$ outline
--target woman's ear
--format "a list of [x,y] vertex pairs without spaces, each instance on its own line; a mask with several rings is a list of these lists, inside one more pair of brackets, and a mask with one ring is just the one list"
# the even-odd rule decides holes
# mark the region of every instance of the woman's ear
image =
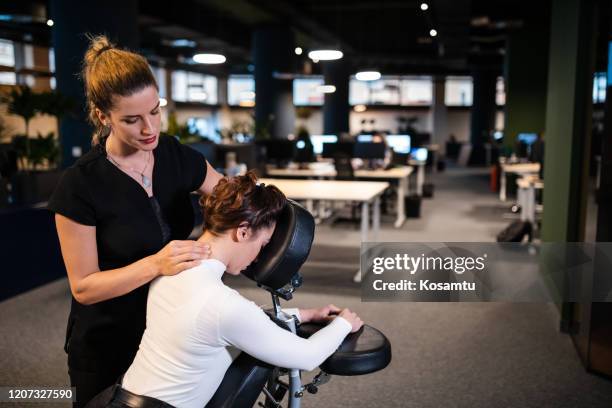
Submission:
[[239,242],[243,242],[247,241],[251,238],[252,232],[251,228],[249,227],[248,223],[244,222],[239,225],[236,230],[236,241]]
[[100,122],[103,126],[109,126],[110,124],[110,119],[109,115],[106,114],[99,109],[97,108],[96,107],[95,112],[96,116]]

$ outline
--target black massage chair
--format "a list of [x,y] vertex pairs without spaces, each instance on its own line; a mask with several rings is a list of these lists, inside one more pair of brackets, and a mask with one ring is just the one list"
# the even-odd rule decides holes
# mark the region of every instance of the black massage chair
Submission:
[[[305,392],[316,393],[319,386],[328,381],[331,375],[353,376],[366,374],[381,370],[391,362],[391,346],[386,337],[379,331],[365,324],[358,332],[349,334],[336,352],[320,365],[321,372],[315,376],[311,383],[302,385],[299,370],[271,366],[243,353],[231,365],[218,389],[206,408],[252,408],[263,391],[266,401],[261,405],[267,408],[286,406],[290,408],[298,408]],[[298,204],[289,200],[283,211],[271,240],[258,257],[258,261],[247,268],[243,273],[272,295],[274,309],[268,312],[271,319],[278,325],[303,337],[308,337],[324,326],[313,324],[297,325],[293,317],[283,313],[280,304],[280,299],[290,300],[294,292],[303,283],[299,271],[309,254],[314,236],[315,224],[312,215]],[[285,406],[281,404],[283,400],[288,393],[288,402]],[[286,375],[289,381],[283,380]]]

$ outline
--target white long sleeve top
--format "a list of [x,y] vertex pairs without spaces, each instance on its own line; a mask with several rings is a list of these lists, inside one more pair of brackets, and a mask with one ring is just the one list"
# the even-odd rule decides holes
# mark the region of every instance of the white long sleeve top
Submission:
[[150,396],[164,401],[179,408],[202,407],[208,402],[217,389],[233,359],[239,354],[232,346],[268,363],[281,367],[311,370],[319,365],[334,352],[351,329],[350,322],[338,316],[329,324],[306,340],[279,327],[255,304],[224,284],[221,279],[226,267],[222,262],[214,259],[204,260],[200,265],[173,276],[159,277],[150,286],[147,304],[146,327],[136,357],[123,378],[122,387],[136,394]]

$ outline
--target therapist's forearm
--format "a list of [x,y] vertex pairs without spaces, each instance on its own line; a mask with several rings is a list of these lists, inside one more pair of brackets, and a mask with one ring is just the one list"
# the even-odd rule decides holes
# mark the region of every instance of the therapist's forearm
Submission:
[[144,285],[157,277],[160,273],[159,268],[151,258],[147,257],[121,268],[94,272],[79,280],[72,288],[73,295],[78,302],[85,305],[89,305],[124,295]]

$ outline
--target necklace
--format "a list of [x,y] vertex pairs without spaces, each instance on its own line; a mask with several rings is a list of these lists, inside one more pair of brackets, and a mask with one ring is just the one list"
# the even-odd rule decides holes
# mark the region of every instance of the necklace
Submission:
[[144,174],[149,164],[152,154],[149,154],[145,166],[141,172],[131,167],[124,166],[120,164],[107,152],[107,158],[114,164],[118,167],[122,169],[131,171],[141,176],[141,184],[146,188],[151,187],[151,179]]

